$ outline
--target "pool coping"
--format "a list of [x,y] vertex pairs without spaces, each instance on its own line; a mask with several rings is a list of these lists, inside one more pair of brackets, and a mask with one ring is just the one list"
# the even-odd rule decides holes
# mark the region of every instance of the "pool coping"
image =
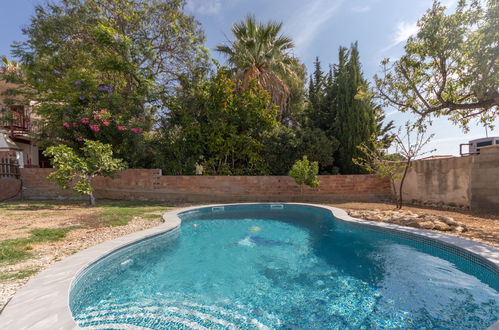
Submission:
[[[398,225],[359,219],[349,216],[345,210],[320,204],[275,202],[269,203],[256,202],[254,203],[243,203],[200,205],[177,209],[164,213],[162,217],[164,222],[158,226],[123,236],[94,246],[67,257],[44,270],[27,282],[11,299],[0,314],[0,327],[7,329],[80,329],[72,318],[69,306],[69,293],[73,282],[80,272],[98,260],[121,248],[133,243],[171,230],[181,225],[181,219],[177,216],[181,213],[198,209],[220,206],[261,204],[270,205],[301,205],[329,210],[335,218],[348,222],[357,224],[367,229],[384,232],[401,232],[413,237],[421,237],[439,242],[452,247],[456,247],[486,261],[492,265],[499,271],[499,249],[462,238],[431,231]],[[499,321],[491,325],[489,329],[499,329]]]

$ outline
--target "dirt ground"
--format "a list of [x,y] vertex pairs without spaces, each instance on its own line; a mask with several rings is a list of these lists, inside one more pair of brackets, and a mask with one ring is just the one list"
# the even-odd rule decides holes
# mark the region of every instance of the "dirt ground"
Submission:
[[[25,284],[32,276],[65,257],[92,246],[127,234],[156,226],[161,223],[161,211],[148,212],[142,216],[134,216],[126,225],[114,226],[106,226],[98,221],[102,208],[92,208],[80,203],[75,204],[70,203],[65,205],[48,204],[47,208],[41,207],[36,207],[32,210],[25,207],[4,208],[0,209],[0,242],[13,239],[26,238],[30,236],[30,230],[35,229],[78,227],[69,231],[63,239],[56,241],[52,241],[29,244],[29,252],[34,255],[30,258],[14,264],[0,265],[0,277],[24,272],[30,275],[25,277],[0,280],[0,311],[17,290]],[[165,206],[164,210],[171,209]]]
[[[404,206],[402,210],[409,210],[415,213],[421,214],[425,213],[443,216],[449,216],[460,222],[464,223],[467,227],[468,231],[461,233],[456,233],[446,232],[445,234],[453,235],[480,242],[496,247],[499,247],[499,214],[488,213],[457,210],[446,210],[431,208],[416,206]],[[391,210],[395,209],[394,204],[376,203],[340,203],[329,205],[347,210],[371,210],[375,209],[384,210]]]

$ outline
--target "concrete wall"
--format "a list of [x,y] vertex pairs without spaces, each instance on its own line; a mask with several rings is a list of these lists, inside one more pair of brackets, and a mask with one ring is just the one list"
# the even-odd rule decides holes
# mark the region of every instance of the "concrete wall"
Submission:
[[499,145],[481,148],[481,154],[473,156],[416,161],[409,170],[404,186],[404,200],[408,202],[428,204],[441,204],[469,208],[476,210],[499,211]]
[[490,211],[495,211],[499,212],[499,145],[493,145],[495,146],[481,147],[480,154],[481,155],[473,157],[473,165],[471,171],[471,209],[480,209]]
[[[94,180],[97,198],[129,200],[148,200],[186,202],[228,202],[251,201],[299,201],[322,202],[345,201],[377,201],[390,199],[390,188],[387,180],[371,175],[320,176],[321,186],[315,189],[306,187],[302,199],[299,186],[295,184],[292,178],[281,176],[162,176],[160,170],[154,169],[129,169],[120,173],[118,178],[113,179],[100,177]],[[24,185],[23,197],[29,199],[58,198],[79,198],[68,191],[62,190],[54,183],[45,179],[51,170],[38,168],[26,168],[20,170]]]
[[[471,200],[471,190],[470,179],[472,163],[474,157],[456,157],[454,158],[448,158],[416,161],[409,170],[403,186],[403,199],[407,202],[432,203],[441,203],[452,206],[461,207],[469,207]],[[398,181],[396,184],[398,190]]]

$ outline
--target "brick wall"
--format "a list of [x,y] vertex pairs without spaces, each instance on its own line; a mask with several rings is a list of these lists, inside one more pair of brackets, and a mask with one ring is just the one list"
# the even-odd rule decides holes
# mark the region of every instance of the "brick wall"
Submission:
[[21,195],[21,181],[17,179],[11,178],[0,178],[0,202],[6,200],[16,200],[20,199]]
[[[304,187],[303,198],[300,193],[300,188],[291,178],[283,176],[162,176],[160,170],[154,169],[130,169],[120,172],[116,179],[99,177],[93,180],[97,198],[132,200],[147,200],[185,202],[218,202],[259,201],[308,201],[312,202],[355,201],[375,201],[390,199],[390,187],[388,181],[372,175],[319,176],[321,183],[319,188]],[[27,168],[20,171],[24,184],[23,196],[28,199],[55,198],[79,198],[68,191],[61,190],[55,183],[45,180],[51,169]]]

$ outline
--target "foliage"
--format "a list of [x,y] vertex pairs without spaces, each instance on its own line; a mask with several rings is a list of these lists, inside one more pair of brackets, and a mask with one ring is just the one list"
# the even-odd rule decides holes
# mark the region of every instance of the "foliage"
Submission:
[[93,194],[92,179],[97,176],[105,176],[112,177],[116,172],[125,168],[125,163],[120,159],[113,158],[112,146],[108,144],[104,144],[98,141],[85,140],[84,145],[81,150],[83,155],[82,157],[78,156],[74,150],[66,145],[52,146],[45,150],[44,155],[52,158],[51,162],[55,170],[47,178],[53,180],[64,189],[71,188],[79,194],[89,196],[91,204],[95,206],[95,198]]
[[299,96],[303,94],[304,74],[304,66],[290,53],[294,46],[290,38],[281,34],[282,23],[270,21],[266,24],[257,22],[253,16],[248,16],[244,21],[234,24],[231,30],[236,40],[217,46],[216,50],[227,56],[228,62],[235,74],[236,79],[240,81],[243,88],[247,88],[251,80],[256,79],[258,86],[264,89],[270,94],[271,102],[279,107],[278,119],[283,122],[290,114],[290,100],[296,105],[300,102]]
[[170,112],[168,120],[164,122],[161,131],[162,138],[158,147],[164,157],[162,167],[167,174],[194,174],[196,162],[203,166],[205,174],[230,175],[246,175],[265,174],[268,170],[268,166],[261,154],[264,148],[264,134],[278,125],[276,120],[277,110],[270,102],[268,93],[258,87],[256,81],[251,81],[246,89],[239,90],[236,83],[228,77],[227,72],[221,67],[214,76],[202,82],[194,88],[186,91],[170,105]]
[[339,52],[339,61],[334,71],[333,87],[335,92],[334,107],[335,105],[335,119],[333,129],[334,135],[339,142],[338,159],[338,166],[342,174],[351,174],[360,173],[361,169],[353,163],[352,159],[359,157],[359,151],[357,146],[368,140],[372,134],[376,131],[375,107],[371,99],[357,96],[359,91],[366,88],[367,84],[362,74],[357,44],[353,44],[348,52],[345,47],[340,47]]
[[410,111],[420,116],[420,124],[426,119],[432,116],[446,116],[452,121],[459,124],[466,130],[471,119],[478,119],[485,125],[491,126],[499,113],[499,76],[497,39],[499,41],[499,2],[495,0],[472,0],[468,5],[467,1],[460,0],[455,13],[445,14],[446,8],[436,0],[433,5],[418,22],[419,33],[409,39],[405,47],[405,54],[391,65],[387,58],[382,63],[382,73],[380,77],[375,76],[377,95],[388,103],[395,106],[401,111]]
[[[358,148],[364,155],[361,157],[355,158],[354,162],[370,173],[374,173],[386,178],[390,179],[393,191],[397,195],[396,202],[397,208],[402,208],[403,198],[403,186],[408,171],[415,159],[433,151],[422,151],[426,146],[434,135],[426,136],[425,132],[418,127],[407,122],[404,127],[404,129],[400,128],[395,136],[394,140],[397,153],[389,155],[386,152],[385,144],[376,135],[372,135],[370,141],[362,143]],[[396,184],[397,179],[399,181],[398,190],[398,194]]]
[[387,154],[387,149],[383,140],[378,139],[375,133],[368,140],[356,147],[362,152],[361,156],[353,159],[353,162],[364,169],[367,173],[373,173],[390,180],[391,186],[394,193],[396,192],[396,180],[402,178],[401,169],[401,165],[392,158],[392,156]]
[[376,124],[375,131],[374,136],[375,134],[377,140],[381,142],[382,149],[388,149],[392,144],[396,136],[391,132],[395,127],[393,119],[385,123],[386,117],[382,107],[373,105],[375,112],[375,116]]
[[317,176],[319,167],[317,162],[310,162],[307,157],[308,156],[303,156],[302,160],[297,160],[294,164],[289,172],[289,176],[293,178],[298,185],[300,185],[301,191],[303,193],[303,185],[306,185],[310,187],[319,187],[320,182]]
[[23,72],[22,76],[11,74],[3,75],[7,80],[19,83],[24,87],[16,91],[34,103],[34,110],[39,116],[37,127],[38,137],[45,146],[63,143],[75,148],[80,148],[84,139],[91,139],[111,144],[116,154],[127,161],[132,166],[141,166],[148,149],[145,133],[151,129],[157,107],[161,108],[177,83],[179,77],[204,64],[207,54],[202,45],[204,37],[194,19],[182,13],[183,0],[62,0],[37,6],[30,23],[23,31],[27,38],[26,42],[13,44],[13,53],[19,61]]
[[319,162],[319,171],[323,174],[336,174],[333,164],[334,159],[332,154],[337,150],[338,146],[337,141],[326,136],[323,130],[313,128],[296,126],[296,127],[279,126],[268,133],[265,143],[264,159],[271,165],[269,174],[274,175],[287,175],[296,159],[310,154],[309,160]]

